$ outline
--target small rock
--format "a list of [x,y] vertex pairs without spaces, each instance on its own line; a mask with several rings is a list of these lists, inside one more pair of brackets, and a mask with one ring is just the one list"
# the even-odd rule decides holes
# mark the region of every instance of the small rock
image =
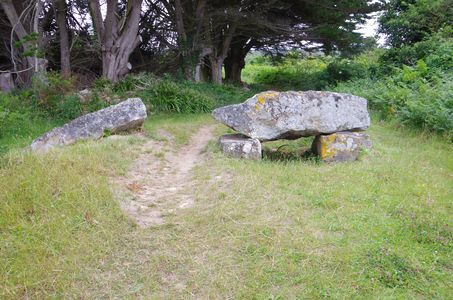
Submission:
[[313,152],[320,156],[321,159],[326,162],[356,161],[359,155],[360,149],[370,149],[372,145],[369,135],[361,132],[339,132],[328,135],[320,135],[315,138],[312,147]]
[[364,131],[370,126],[370,118],[367,108],[367,100],[354,95],[328,92],[311,91],[303,92],[280,92],[268,91],[256,95],[243,103],[222,107],[213,111],[212,115],[218,121],[246,136],[264,141],[283,139],[296,139],[301,137],[314,136],[321,134],[329,134],[340,131]]
[[106,108],[80,117],[68,123],[61,127],[56,128],[50,131],[33,141],[31,148],[32,151],[45,151],[53,147],[63,145],[68,145],[74,143],[79,140],[94,139],[101,138],[105,132],[114,133],[131,130],[142,126],[147,115],[145,106],[140,98],[132,98],[118,104]]
[[256,139],[252,139],[240,134],[230,134],[221,136],[219,140],[219,144],[222,150],[225,155],[230,157],[250,159],[255,160],[259,160],[262,156],[262,152],[261,145],[260,141]]
[[78,96],[80,100],[81,103],[84,104],[90,102],[92,97],[92,93],[89,89],[85,89],[78,92]]

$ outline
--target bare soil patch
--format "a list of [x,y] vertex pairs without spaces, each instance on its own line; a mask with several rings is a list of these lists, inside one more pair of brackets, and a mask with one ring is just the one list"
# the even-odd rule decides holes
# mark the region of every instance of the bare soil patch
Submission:
[[143,228],[165,224],[165,215],[173,214],[182,209],[190,207],[194,204],[193,185],[191,170],[204,159],[203,152],[210,140],[214,138],[213,132],[216,125],[209,125],[201,128],[194,134],[188,144],[179,149],[175,147],[171,138],[166,138],[167,141],[150,140],[143,144],[140,150],[140,154],[131,166],[128,172],[123,176],[113,180],[116,192],[121,200],[121,209],[138,225]]

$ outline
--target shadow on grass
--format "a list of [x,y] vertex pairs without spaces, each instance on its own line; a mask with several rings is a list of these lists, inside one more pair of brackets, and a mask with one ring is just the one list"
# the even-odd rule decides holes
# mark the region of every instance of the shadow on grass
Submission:
[[263,159],[270,161],[278,161],[289,162],[298,161],[296,162],[304,161],[317,163],[321,162],[318,156],[312,152],[310,148],[304,147],[295,147],[289,144],[283,144],[278,147],[274,148],[265,147],[263,150]]

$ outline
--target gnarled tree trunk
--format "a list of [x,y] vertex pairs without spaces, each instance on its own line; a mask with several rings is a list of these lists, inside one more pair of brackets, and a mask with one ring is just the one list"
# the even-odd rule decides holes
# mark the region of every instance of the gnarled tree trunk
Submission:
[[129,72],[131,65],[129,62],[130,55],[140,42],[140,37],[138,33],[142,0],[128,0],[126,10],[123,16],[119,20],[118,15],[118,0],[107,0],[107,11],[105,21],[102,17],[99,0],[90,0],[90,11],[100,44],[102,55],[102,76],[114,82],[116,82]]

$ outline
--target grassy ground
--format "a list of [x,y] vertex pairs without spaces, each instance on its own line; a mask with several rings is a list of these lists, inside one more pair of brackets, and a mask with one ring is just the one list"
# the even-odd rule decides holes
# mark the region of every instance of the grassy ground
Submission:
[[[61,122],[56,121],[52,121],[40,119],[36,119],[27,124],[20,124],[20,121],[16,125],[16,132],[13,134],[8,134],[4,136],[0,136],[0,155],[1,155],[7,152],[11,149],[17,149],[25,147],[30,144],[33,139],[47,131],[61,124]],[[20,127],[24,125],[24,129]]]
[[[196,196],[195,206],[166,218],[166,225],[147,229],[136,228],[121,212],[110,189],[108,177],[123,174],[130,162],[136,157],[141,139],[135,137],[83,143],[44,155],[36,155],[13,150],[0,159],[0,298],[167,298],[233,298],[252,299],[325,298],[448,298],[453,292],[452,239],[453,162],[451,145],[440,138],[401,129],[392,124],[375,121],[370,133],[375,148],[355,163],[328,165],[311,158],[297,159],[292,156],[281,159],[268,158],[259,162],[223,158],[212,141],[207,150],[208,161],[194,171],[196,183],[192,191]],[[206,115],[187,116],[150,118],[144,127],[150,137],[160,138],[161,128],[173,134],[176,146],[187,142],[191,133],[210,118]],[[219,125],[218,135],[227,130]],[[296,144],[308,146],[307,140]],[[294,149],[295,143],[285,148]]]

